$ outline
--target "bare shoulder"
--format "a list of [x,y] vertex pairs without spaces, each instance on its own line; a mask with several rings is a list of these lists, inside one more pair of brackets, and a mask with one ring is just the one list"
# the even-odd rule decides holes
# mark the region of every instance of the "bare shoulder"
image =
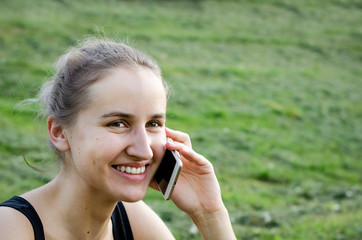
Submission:
[[18,211],[12,208],[8,207],[0,207],[0,235],[2,240],[19,239],[29,240],[33,240],[34,238],[34,234],[32,226],[28,219],[21,213]]
[[173,235],[162,220],[147,204],[142,201],[139,201],[134,203],[130,203],[124,202],[124,203],[131,226],[134,237],[134,239],[165,239],[169,240],[170,239],[174,239]]

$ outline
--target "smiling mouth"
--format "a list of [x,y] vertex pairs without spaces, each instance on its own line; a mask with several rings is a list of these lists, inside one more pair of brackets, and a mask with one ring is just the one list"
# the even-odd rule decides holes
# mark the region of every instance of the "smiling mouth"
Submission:
[[112,167],[121,172],[122,172],[134,175],[138,175],[143,174],[146,170],[146,168],[147,164],[146,166],[138,167],[133,167],[127,166],[121,165],[123,166],[117,165],[113,165]]

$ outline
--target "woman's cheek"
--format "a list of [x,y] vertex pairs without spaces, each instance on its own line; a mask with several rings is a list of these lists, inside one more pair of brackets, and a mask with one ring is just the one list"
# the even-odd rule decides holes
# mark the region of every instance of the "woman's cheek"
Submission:
[[93,147],[93,151],[89,151],[92,152],[96,151],[95,152],[94,157],[95,155],[98,160],[102,159],[110,161],[117,157],[122,150],[122,146],[119,140],[119,137],[113,136],[106,136],[108,137],[103,136],[99,136],[95,138],[95,143]]
[[153,158],[154,162],[153,164],[155,169],[156,168],[157,169],[162,160],[163,157],[165,152],[166,137],[165,133],[164,135],[158,136],[157,139],[153,140],[155,141],[155,145],[153,148],[154,160]]
[[154,157],[152,167],[150,170],[151,170],[152,174],[156,174],[155,173],[161,162],[165,153],[166,149],[165,144],[166,146],[167,140],[166,133],[164,132],[161,133],[153,137],[155,138],[152,140],[154,144],[153,150],[154,152]]

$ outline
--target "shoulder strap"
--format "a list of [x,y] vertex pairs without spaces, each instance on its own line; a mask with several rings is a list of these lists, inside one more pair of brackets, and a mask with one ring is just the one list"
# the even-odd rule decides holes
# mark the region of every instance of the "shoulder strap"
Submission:
[[15,196],[13,197],[7,201],[0,204],[0,208],[2,206],[10,207],[17,210],[27,217],[30,222],[32,225],[34,233],[34,239],[37,240],[45,240],[44,232],[42,223],[36,211],[30,203],[22,197]]
[[133,235],[126,211],[122,202],[118,202],[117,206],[113,212],[111,217],[113,229],[113,236],[115,240],[133,240]]

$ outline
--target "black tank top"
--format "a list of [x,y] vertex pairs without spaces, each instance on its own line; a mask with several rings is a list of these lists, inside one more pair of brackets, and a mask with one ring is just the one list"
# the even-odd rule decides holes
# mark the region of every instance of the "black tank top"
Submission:
[[[34,232],[34,240],[45,240],[44,231],[42,223],[36,211],[33,207],[28,201],[23,198],[15,196],[10,199],[0,204],[0,207],[3,206],[14,208],[26,216],[29,220],[32,225]],[[117,206],[113,212],[111,217],[113,230],[113,234],[114,240],[133,240],[133,236],[132,232],[126,211],[122,202],[118,202]]]

